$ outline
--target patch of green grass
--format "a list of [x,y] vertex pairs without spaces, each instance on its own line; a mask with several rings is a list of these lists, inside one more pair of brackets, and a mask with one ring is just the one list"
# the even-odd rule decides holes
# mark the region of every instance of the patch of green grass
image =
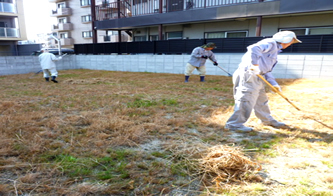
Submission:
[[173,98],[169,99],[162,99],[161,101],[163,105],[170,106],[177,106],[178,105],[178,101],[175,99],[171,99]]
[[61,154],[56,156],[54,161],[56,162],[58,167],[66,174],[70,177],[79,177],[86,176],[90,175],[92,171],[91,168],[91,163],[93,163],[85,158],[79,158],[69,155],[65,155]]
[[127,107],[132,108],[140,108],[145,107],[143,108],[154,106],[158,105],[157,104],[157,102],[152,100],[146,100],[138,98],[137,98],[132,102],[127,103]]
[[103,157],[95,159],[91,158],[81,158],[66,154],[52,155],[43,155],[40,159],[46,160],[51,163],[65,174],[70,177],[74,178],[88,176],[92,177],[93,176],[100,180],[107,180],[120,181],[123,179],[129,178],[129,172],[126,167],[131,161],[135,159],[133,153],[129,151],[125,150],[109,150],[110,156]]
[[219,135],[215,134],[211,135],[210,135],[202,138],[202,141],[205,142],[209,142],[220,141],[221,137]]
[[262,154],[271,158],[274,158],[278,156],[279,154],[276,150],[268,149],[266,150],[261,151],[261,155]]
[[257,148],[257,144],[253,142],[254,141],[247,139],[242,140],[240,143],[243,147],[244,146],[245,149],[253,149]]
[[189,168],[188,167],[188,163],[187,165],[185,161],[179,161],[179,162],[171,164],[170,169],[172,174],[174,175],[178,175],[183,177],[188,176],[188,173],[187,172]]
[[262,149],[269,149],[273,148],[273,147],[281,142],[282,138],[276,137],[271,140],[261,144],[259,147]]
[[156,151],[154,152],[152,152],[151,155],[157,157],[163,158],[167,158],[168,156],[168,154],[164,152]]
[[321,161],[322,163],[323,164],[329,167],[329,168],[333,168],[333,162],[329,161],[325,161],[323,160]]
[[77,74],[61,74],[61,78],[69,78],[78,77],[81,75]]

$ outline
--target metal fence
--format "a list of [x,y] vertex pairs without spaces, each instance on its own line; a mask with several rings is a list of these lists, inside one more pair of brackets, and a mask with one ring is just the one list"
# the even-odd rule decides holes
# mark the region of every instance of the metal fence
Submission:
[[[109,54],[113,53],[122,54],[138,54],[142,53],[163,54],[190,54],[194,48],[209,42],[214,42],[217,47],[214,51],[216,53],[242,53],[246,51],[246,47],[263,39],[265,37],[246,37],[242,38],[230,38],[208,39],[193,39],[171,40],[154,41],[132,42],[85,44],[74,44],[75,54]],[[304,43],[298,44],[293,44],[283,52],[294,53],[333,53],[333,35],[310,35],[306,36],[297,36]]]
[[98,21],[114,19],[127,17],[131,17],[143,15],[163,13],[178,11],[182,11],[192,9],[199,9],[211,7],[231,5],[238,4],[251,3],[255,3],[260,1],[258,0],[162,0],[161,2],[158,0],[135,0],[131,1],[127,0],[119,0],[121,1],[107,3],[103,3],[95,7],[96,13],[96,20]]

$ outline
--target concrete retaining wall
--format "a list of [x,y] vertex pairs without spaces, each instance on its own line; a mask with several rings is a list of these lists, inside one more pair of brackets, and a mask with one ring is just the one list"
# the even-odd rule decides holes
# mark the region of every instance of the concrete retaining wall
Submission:
[[[148,54],[146,55],[69,55],[63,58],[63,60],[57,62],[57,70],[80,69],[103,70],[117,71],[140,72],[167,73],[182,74],[186,63],[191,55],[152,55]],[[326,79],[328,78],[333,79],[333,54],[281,54],[278,56],[279,62],[274,68],[273,73],[276,78],[309,78],[313,79],[320,78]],[[38,57],[34,56],[10,56],[6,57],[0,57],[0,75],[8,75],[30,73],[36,72],[41,69],[38,61]],[[243,54],[215,54],[219,64],[221,66],[231,74],[236,70]],[[207,69],[207,75],[228,75],[218,67],[212,65],[211,61],[207,61],[206,65]],[[58,76],[61,77],[61,71]],[[197,74],[196,70],[193,74]]]

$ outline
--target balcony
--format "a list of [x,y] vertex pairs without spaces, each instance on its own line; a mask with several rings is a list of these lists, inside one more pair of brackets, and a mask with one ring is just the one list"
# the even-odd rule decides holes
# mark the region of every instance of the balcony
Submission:
[[71,23],[60,23],[56,25],[53,25],[52,29],[53,33],[55,31],[69,31],[73,30],[73,24]]
[[19,38],[20,36],[19,29],[15,28],[5,28],[1,27],[0,30],[0,38]]
[[[145,15],[174,12],[179,11],[194,10],[215,7],[243,4],[256,3],[260,0],[201,0],[162,0],[161,5],[160,5],[159,1],[153,0],[136,0],[135,3],[127,0],[121,0],[118,2],[114,2],[98,5],[96,5],[96,20],[100,21],[120,18],[124,18]],[[269,1],[277,1],[275,0],[266,0]]]
[[70,45],[74,45],[74,39],[72,38],[61,38],[60,41],[61,45],[64,46]]
[[17,13],[16,6],[15,4],[11,3],[0,3],[0,12],[9,13]]
[[52,12],[51,16],[54,17],[64,16],[68,16],[72,15],[72,9],[70,8],[60,8],[56,10],[52,10]]

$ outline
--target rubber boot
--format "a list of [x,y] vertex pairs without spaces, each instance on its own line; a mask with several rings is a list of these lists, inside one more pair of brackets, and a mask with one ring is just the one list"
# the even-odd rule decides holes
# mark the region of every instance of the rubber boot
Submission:
[[200,82],[205,82],[205,76],[200,76]]
[[52,80],[54,83],[58,83],[57,79],[56,81],[56,76],[52,76],[51,82]]
[[46,82],[49,82],[49,77],[45,77]]
[[185,83],[190,82],[188,81],[190,76],[185,76]]

